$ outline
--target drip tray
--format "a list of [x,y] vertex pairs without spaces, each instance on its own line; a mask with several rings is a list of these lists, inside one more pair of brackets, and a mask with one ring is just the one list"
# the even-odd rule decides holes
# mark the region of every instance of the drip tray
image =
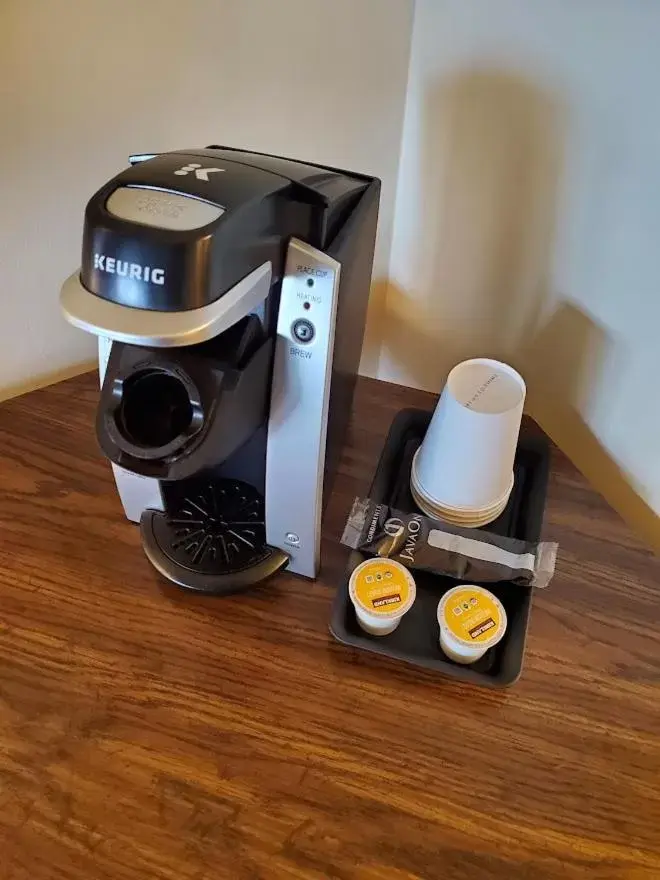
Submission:
[[153,565],[164,577],[185,588],[215,594],[226,594],[246,589],[259,583],[285,566],[290,558],[285,552],[266,544],[263,496],[248,483],[230,478],[208,481],[198,480],[167,484],[165,491],[165,512],[145,510],[141,519],[141,532],[145,553]]

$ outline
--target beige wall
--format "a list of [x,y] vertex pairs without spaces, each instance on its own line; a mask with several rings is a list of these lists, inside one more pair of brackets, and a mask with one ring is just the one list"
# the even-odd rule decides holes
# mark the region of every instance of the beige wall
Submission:
[[59,284],[78,265],[84,204],[97,187],[124,166],[129,152],[170,149],[218,142],[328,163],[378,175],[384,181],[376,269],[378,277],[387,274],[409,48],[413,0],[193,0],[143,0],[137,3],[126,0],[3,0],[0,9],[0,398],[94,356],[93,341],[65,324],[58,311]]
[[658,98],[660,91],[660,4],[637,0],[552,0],[417,0],[399,177],[389,285],[380,318],[383,342],[378,371],[382,378],[438,391],[451,364],[475,353],[500,356],[520,365],[529,381],[531,407],[587,471],[600,453],[658,514],[660,510],[660,410],[657,375],[660,352],[660,118]]

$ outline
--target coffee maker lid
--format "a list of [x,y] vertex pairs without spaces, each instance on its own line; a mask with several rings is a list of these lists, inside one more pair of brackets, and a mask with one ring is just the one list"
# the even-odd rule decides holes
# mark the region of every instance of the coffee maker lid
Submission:
[[222,297],[203,307],[179,312],[165,312],[128,307],[99,297],[91,293],[81,282],[79,272],[72,274],[65,282],[61,290],[60,303],[66,319],[73,325],[93,334],[129,344],[157,347],[178,347],[196,344],[209,340],[233,326],[237,321],[257,308],[266,298],[270,290],[272,271],[271,262],[266,262],[245,277]]
[[270,292],[263,279],[275,284],[281,276],[287,246],[296,239],[323,250],[332,243],[373,181],[365,176],[277,157],[220,147],[135,156],[131,165],[103,185],[88,202],[85,215],[80,272],[65,281],[60,301],[66,318],[73,324],[95,334],[131,343],[155,346],[186,346],[211,338],[260,304]]

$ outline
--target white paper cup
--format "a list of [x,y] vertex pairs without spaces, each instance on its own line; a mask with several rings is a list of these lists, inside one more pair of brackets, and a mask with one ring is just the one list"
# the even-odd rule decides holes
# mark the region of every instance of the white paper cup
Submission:
[[460,516],[456,516],[442,509],[437,508],[419,496],[418,496],[411,484],[411,493],[416,504],[423,513],[432,518],[465,528],[478,528],[487,525],[497,519],[505,509],[508,502],[508,497],[496,507],[486,514],[471,516],[464,515]]
[[486,358],[476,358],[457,365],[450,373],[422,444],[413,463],[411,482],[419,496],[442,508],[455,509],[470,514],[481,514],[496,507],[510,493],[513,468],[526,391],[524,380],[511,366]]
[[475,662],[500,641],[506,632],[507,622],[506,612],[500,601],[490,591],[475,585],[460,585],[446,592],[438,604],[437,614],[440,646],[443,652],[453,661],[460,664],[470,664]]
[[398,562],[387,558],[376,557],[364,561],[353,570],[349,583],[349,595],[355,609],[357,619],[361,628],[370,634],[380,636],[388,635],[397,628],[401,620],[414,603],[416,595],[416,586],[413,576],[407,568]]
[[459,519],[472,519],[476,517],[485,516],[492,512],[497,510],[501,511],[507,504],[514,485],[514,478],[512,474],[510,483],[505,494],[490,505],[481,508],[475,507],[472,508],[453,506],[437,502],[436,500],[424,495],[418,486],[415,476],[415,459],[413,459],[413,473],[411,476],[411,490],[415,498],[419,498],[426,506]]

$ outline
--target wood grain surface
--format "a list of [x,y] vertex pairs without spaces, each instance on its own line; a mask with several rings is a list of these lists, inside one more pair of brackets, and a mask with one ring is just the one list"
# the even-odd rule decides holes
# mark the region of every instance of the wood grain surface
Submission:
[[421,670],[344,648],[333,641],[327,629],[332,597],[346,558],[336,539],[353,496],[366,490],[391,418],[404,405],[432,405],[431,396],[367,380],[359,385],[351,434],[326,520],[323,577],[315,584],[285,574],[249,595],[218,599],[198,597],[165,585],[141,552],[138,529],[124,520],[109,468],[95,444],[96,375],[89,374],[19,398],[0,407],[0,879],[5,880],[221,880],[225,878],[337,878],[341,880],[620,878],[660,879],[660,561],[647,551],[561,454],[555,452],[544,535],[561,543],[558,571],[550,589],[535,596],[525,671],[512,690],[494,692],[457,684]]

